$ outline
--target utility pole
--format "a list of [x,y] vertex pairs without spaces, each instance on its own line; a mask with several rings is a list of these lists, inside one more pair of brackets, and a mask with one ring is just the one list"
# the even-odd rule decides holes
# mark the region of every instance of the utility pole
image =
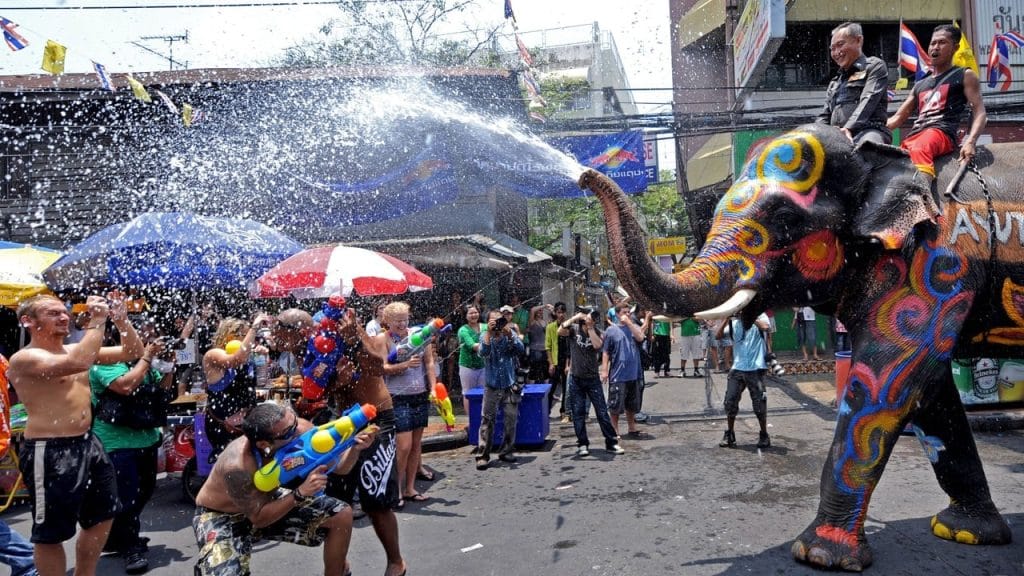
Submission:
[[170,71],[174,70],[176,65],[182,69],[187,69],[188,65],[187,61],[183,63],[176,61],[173,56],[173,47],[175,42],[181,42],[188,43],[188,30],[182,35],[168,35],[146,36],[140,38],[140,40],[160,40],[168,43],[168,53],[166,56],[160,52],[152,49],[145,45],[135,41],[130,42],[134,45],[156,55],[167,58]]

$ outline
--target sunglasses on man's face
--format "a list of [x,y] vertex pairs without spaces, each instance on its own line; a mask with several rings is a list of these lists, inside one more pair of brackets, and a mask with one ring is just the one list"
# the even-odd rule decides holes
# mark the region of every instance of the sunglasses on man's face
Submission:
[[298,419],[299,418],[295,417],[293,424],[287,428],[279,435],[273,438],[274,441],[285,441],[293,439],[297,433],[298,423]]

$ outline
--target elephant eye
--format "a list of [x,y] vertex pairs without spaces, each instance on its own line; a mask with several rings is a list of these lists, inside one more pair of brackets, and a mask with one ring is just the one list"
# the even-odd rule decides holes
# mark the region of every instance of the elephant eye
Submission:
[[775,214],[770,216],[771,220],[771,228],[775,231],[779,245],[788,245],[801,236],[804,228],[805,216],[799,213],[791,207],[785,206],[778,209]]

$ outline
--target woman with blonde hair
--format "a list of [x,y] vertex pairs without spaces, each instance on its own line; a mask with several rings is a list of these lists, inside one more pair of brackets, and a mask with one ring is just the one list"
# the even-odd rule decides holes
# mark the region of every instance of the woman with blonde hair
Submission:
[[[231,317],[221,320],[213,336],[213,346],[204,355],[202,361],[207,397],[205,432],[212,446],[211,461],[226,447],[229,442],[241,434],[241,423],[248,411],[256,405],[255,380],[247,368],[249,357],[254,348],[257,331],[269,325],[270,319],[266,314],[258,313],[250,326],[243,320]],[[237,350],[227,351],[227,344],[233,340],[240,340],[241,345]]]
[[[400,362],[392,363],[388,360],[384,364],[385,383],[392,397],[396,419],[396,450],[398,482],[402,495],[397,508],[401,509],[407,501],[424,502],[428,498],[416,491],[415,480],[421,464],[421,444],[423,432],[427,424],[430,410],[429,392],[437,381],[433,348],[433,344],[428,344],[423,350]],[[383,319],[388,329],[378,337],[385,339],[390,353],[394,351],[399,343],[409,336],[409,305],[404,302],[392,302],[384,308]]]

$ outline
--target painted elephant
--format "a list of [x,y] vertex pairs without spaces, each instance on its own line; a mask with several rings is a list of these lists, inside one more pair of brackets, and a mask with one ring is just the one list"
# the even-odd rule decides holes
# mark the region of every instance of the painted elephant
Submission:
[[[932,518],[932,533],[942,538],[970,544],[1002,544],[1011,542],[1011,531],[993,503],[970,427],[951,375],[950,358],[978,356],[1013,357],[1024,350],[1024,145],[997,144],[981,149],[976,160],[982,176],[967,172],[958,189],[959,202],[936,199],[925,179],[898,148],[865,144],[855,150],[838,129],[809,124],[767,142],[756,153],[717,206],[708,239],[691,265],[676,274],[663,273],[646,254],[646,243],[630,203],[611,180],[589,169],[579,179],[580,186],[592,190],[602,203],[613,265],[622,284],[644,307],[675,317],[719,318],[737,314],[748,326],[759,313],[773,307],[810,305],[823,313],[834,314],[849,328],[852,344],[852,363],[832,445],[821,478],[820,503],[816,518],[791,546],[794,558],[824,568],[860,571],[873,562],[863,529],[869,502],[900,432],[909,424],[921,440],[942,489],[949,495],[950,505]],[[937,190],[944,190],[958,163],[952,158],[940,161]]]

